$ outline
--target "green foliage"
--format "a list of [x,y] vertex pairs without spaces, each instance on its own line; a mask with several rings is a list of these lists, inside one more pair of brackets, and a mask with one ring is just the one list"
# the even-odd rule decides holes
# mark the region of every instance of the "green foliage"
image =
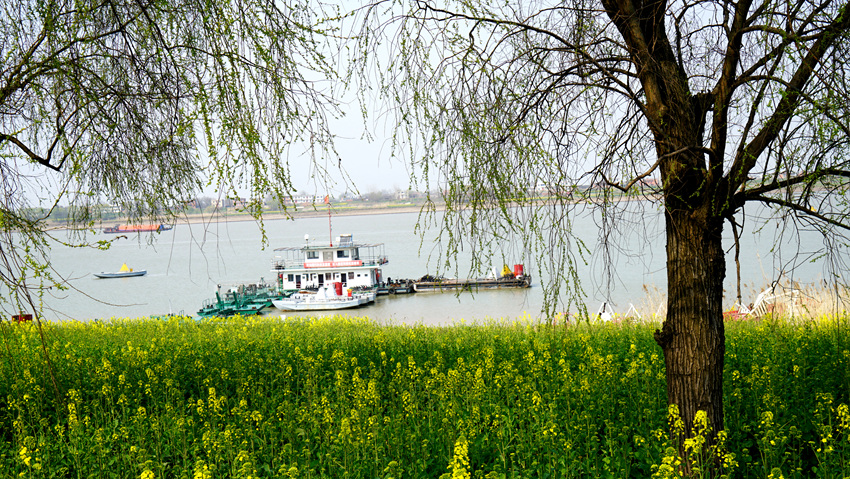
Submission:
[[[850,25],[846,2],[836,1],[782,5],[771,2],[655,2],[539,1],[518,7],[511,2],[411,1],[373,2],[361,10],[365,19],[357,56],[384,62],[379,69],[362,58],[356,62],[366,91],[378,90],[398,121],[394,142],[397,151],[408,153],[414,171],[422,171],[421,181],[434,181],[443,194],[447,212],[427,218],[439,224],[446,270],[457,264],[450,259],[460,251],[473,251],[480,260],[471,266],[485,270],[506,243],[519,244],[512,253],[528,255],[542,278],[548,312],[573,308],[583,293],[574,266],[589,256],[612,269],[618,254],[641,256],[639,240],[659,241],[652,229],[628,220],[629,199],[646,198],[668,212],[694,210],[696,216],[739,225],[775,224],[744,210],[745,203],[759,203],[790,222],[785,234],[816,227],[823,232],[831,270],[843,270],[850,216],[846,205],[850,173],[850,96],[847,65]],[[572,219],[587,212],[588,204],[599,208],[599,241],[581,245]],[[668,238],[685,229],[683,217],[669,217]],[[776,244],[796,255],[794,239],[780,238]],[[670,267],[688,263],[671,256]],[[608,269],[609,283],[617,282],[616,272]],[[711,292],[720,294],[721,277]],[[695,237],[692,248],[702,249]]]
[[846,349],[835,334],[847,328],[847,320],[793,325],[781,322],[737,323],[728,325],[727,427],[708,457],[697,442],[709,432],[691,438],[691,457],[680,459],[674,433],[678,416],[666,406],[663,362],[649,326],[607,324],[541,328],[526,323],[467,325],[448,328],[381,326],[361,318],[291,319],[253,317],[197,322],[183,318],[47,324],[48,349],[65,395],[61,404],[53,400],[36,329],[30,325],[3,325],[6,348],[0,369],[0,457],[0,470],[31,477],[94,475],[102,477],[418,477],[681,477],[680,465],[687,461],[705,477],[716,466],[731,477],[818,477],[846,476],[850,449]]
[[[10,261],[0,266],[5,288],[0,287],[3,304],[16,302],[3,289],[46,286],[15,265],[26,256],[25,243],[36,241],[48,227],[44,218],[61,204],[70,227],[83,232],[108,219],[103,204],[125,213],[129,222],[171,223],[206,182],[225,196],[242,196],[248,190],[247,209],[259,219],[263,197],[270,194],[283,199],[294,190],[289,174],[289,149],[309,150],[311,162],[332,146],[326,115],[337,114],[335,99],[326,83],[337,77],[326,56],[328,35],[335,33],[327,24],[319,27],[325,15],[320,5],[299,0],[224,2],[181,0],[147,0],[128,2],[77,0],[4,2],[0,16],[0,155],[0,218],[45,210],[25,224],[12,224],[4,219],[0,228],[20,236],[2,239],[0,249]],[[73,242],[84,245],[84,235],[77,235]]]

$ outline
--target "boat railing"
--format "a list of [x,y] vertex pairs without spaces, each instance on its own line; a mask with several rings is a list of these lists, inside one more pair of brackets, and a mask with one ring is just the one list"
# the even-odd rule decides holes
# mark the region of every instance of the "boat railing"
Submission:
[[[273,272],[291,269],[303,269],[305,266],[305,261],[301,258],[274,258],[271,262]],[[363,266],[377,266],[385,264],[389,261],[385,255],[367,256],[361,255],[357,260],[362,261]],[[350,263],[351,259],[347,259],[343,260],[335,260],[330,262],[331,264],[339,262],[342,263]]]
[[202,309],[208,309],[214,307],[218,305],[219,301],[216,297],[211,299],[207,299],[203,300],[202,307]]

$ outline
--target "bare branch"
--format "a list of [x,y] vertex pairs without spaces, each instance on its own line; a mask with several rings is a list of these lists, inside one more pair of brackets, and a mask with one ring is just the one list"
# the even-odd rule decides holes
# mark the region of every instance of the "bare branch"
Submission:
[[752,200],[759,201],[766,204],[780,206],[787,209],[816,219],[828,224],[850,231],[850,222],[842,222],[829,217],[820,212],[805,206],[797,204],[793,202],[778,198],[763,195],[761,196],[755,196],[751,198]]
[[850,28],[850,15],[847,11],[846,4],[840,10],[835,20],[817,35],[817,39],[805,56],[789,82],[786,92],[761,130],[752,140],[736,157],[729,172],[730,188],[730,194],[741,185],[766,147],[774,141],[782,127],[792,116],[796,110],[802,91],[814,72],[816,66],[822,61],[823,57],[842,32]]
[[15,145],[26,155],[32,160],[42,165],[55,171],[59,171],[58,168],[50,164],[49,160],[41,157],[35,153],[16,137],[11,135],[0,133],[0,147],[2,147],[2,142],[6,141]]

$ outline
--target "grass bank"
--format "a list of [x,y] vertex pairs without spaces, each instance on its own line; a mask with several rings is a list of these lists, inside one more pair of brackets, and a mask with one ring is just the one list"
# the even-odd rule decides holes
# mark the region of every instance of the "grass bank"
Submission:
[[[197,322],[186,320],[114,320],[110,322],[72,322],[45,325],[46,342],[64,397],[55,402],[35,325],[4,325],[0,378],[0,468],[7,477],[118,477],[122,478],[323,477],[524,477],[675,477],[676,460],[710,463],[705,457],[677,458],[667,421],[677,422],[666,408],[663,359],[652,338],[654,324],[582,324],[548,329],[521,323],[431,327],[379,326],[367,320],[346,318],[289,320],[259,317]],[[729,477],[845,477],[850,469],[850,414],[848,410],[848,319],[824,318],[795,323],[769,320],[730,323],[727,329],[725,445],[716,450]]]

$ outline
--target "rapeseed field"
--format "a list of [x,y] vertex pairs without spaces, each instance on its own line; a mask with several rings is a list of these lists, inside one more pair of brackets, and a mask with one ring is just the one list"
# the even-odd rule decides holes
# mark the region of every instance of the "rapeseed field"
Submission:
[[697,417],[699,435],[685,444],[686,457],[679,457],[676,431],[683,428],[675,407],[666,407],[663,355],[651,336],[658,324],[578,324],[550,327],[524,321],[435,327],[379,325],[364,318],[294,319],[255,317],[196,321],[186,318],[66,322],[55,324],[3,324],[0,358],[0,476],[36,478],[358,478],[679,477],[685,462],[698,477],[789,478],[850,476],[850,431],[847,316],[795,321],[772,319],[728,323],[725,386],[726,429],[710,452],[701,452],[707,422]]

